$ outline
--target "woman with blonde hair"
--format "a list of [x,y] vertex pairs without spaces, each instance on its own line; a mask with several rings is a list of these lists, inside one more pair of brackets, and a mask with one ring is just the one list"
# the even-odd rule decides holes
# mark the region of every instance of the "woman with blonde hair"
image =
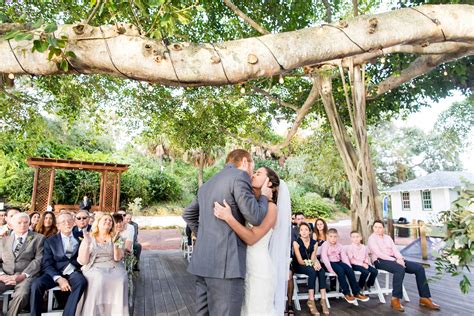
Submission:
[[123,261],[124,253],[124,242],[117,234],[112,216],[109,214],[100,214],[95,220],[92,226],[90,233],[84,232],[84,238],[79,249],[78,262],[83,265],[82,270],[84,275],[88,282],[87,288],[84,294],[82,310],[80,314],[87,316],[129,315],[128,304],[128,280]]
[[54,212],[50,211],[45,211],[41,216],[34,229],[35,232],[44,235],[45,237],[49,237],[54,235],[57,234],[58,230],[56,224],[56,218]]

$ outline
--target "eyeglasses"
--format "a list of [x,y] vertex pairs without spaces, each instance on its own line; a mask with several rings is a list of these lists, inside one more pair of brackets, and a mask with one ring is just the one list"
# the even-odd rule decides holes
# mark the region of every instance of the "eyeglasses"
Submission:
[[77,220],[83,220],[88,219],[88,217],[76,217]]

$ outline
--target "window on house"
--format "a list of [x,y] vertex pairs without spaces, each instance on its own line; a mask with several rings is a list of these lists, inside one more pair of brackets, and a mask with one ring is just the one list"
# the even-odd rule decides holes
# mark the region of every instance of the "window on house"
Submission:
[[431,191],[427,190],[426,191],[422,191],[422,200],[423,210],[427,211],[431,211],[432,209]]
[[402,209],[405,210],[410,210],[410,197],[409,192],[402,192]]

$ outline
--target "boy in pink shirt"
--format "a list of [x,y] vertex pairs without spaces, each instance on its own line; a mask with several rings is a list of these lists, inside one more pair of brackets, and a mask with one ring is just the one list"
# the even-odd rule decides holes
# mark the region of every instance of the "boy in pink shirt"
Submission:
[[376,278],[378,274],[378,270],[371,266],[369,260],[368,249],[365,245],[361,244],[362,237],[358,231],[352,231],[350,235],[352,243],[346,247],[346,253],[352,267],[354,271],[359,271],[361,274],[359,280],[359,286],[362,290],[366,285],[368,289],[373,286],[375,282]]
[[[365,302],[369,300],[369,297],[361,294],[361,290],[357,282],[349,260],[341,244],[337,242],[338,238],[338,234],[337,230],[332,228],[328,230],[327,241],[322,245],[321,258],[324,263],[327,270],[331,273],[336,273],[345,298],[348,303],[354,304],[358,300]],[[350,285],[347,283],[346,276],[348,278]],[[351,287],[353,295],[351,295],[350,289]]]

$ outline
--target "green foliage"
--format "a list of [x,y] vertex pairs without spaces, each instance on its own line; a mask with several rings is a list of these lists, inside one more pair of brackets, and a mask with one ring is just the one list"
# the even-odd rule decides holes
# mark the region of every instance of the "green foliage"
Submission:
[[308,218],[317,218],[321,217],[326,219],[331,217],[338,210],[336,206],[331,202],[323,198],[318,194],[313,192],[309,192],[302,195],[294,194],[292,193],[291,199],[292,205],[292,212],[302,212]]
[[459,197],[454,201],[451,209],[443,212],[439,213],[439,220],[446,225],[448,231],[448,235],[445,240],[446,244],[440,255],[438,252],[435,264],[437,274],[436,276],[438,280],[447,273],[453,276],[463,276],[459,284],[461,291],[465,294],[469,293],[472,285],[468,276],[470,273],[470,267],[473,261],[474,247],[474,184],[470,184],[466,182],[466,187],[458,189]]
[[180,199],[182,194],[182,190],[177,180],[173,177],[163,172],[157,171],[159,172],[154,171],[148,178],[149,184],[149,190],[151,197],[154,201],[175,201]]

